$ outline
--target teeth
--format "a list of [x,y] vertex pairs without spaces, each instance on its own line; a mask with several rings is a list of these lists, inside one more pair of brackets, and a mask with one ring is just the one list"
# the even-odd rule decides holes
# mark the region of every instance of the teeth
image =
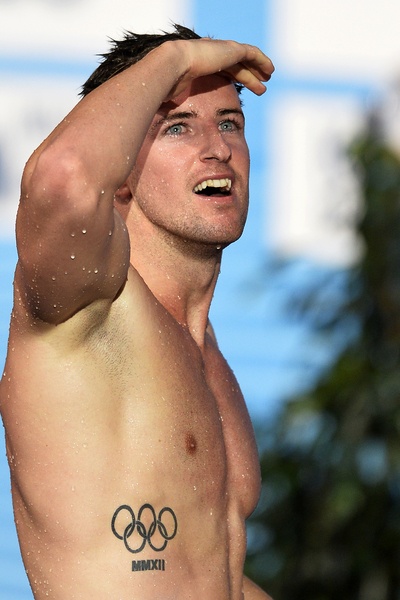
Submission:
[[213,180],[209,179],[204,181],[199,184],[194,188],[194,192],[199,192],[203,190],[207,187],[224,188],[228,191],[230,190],[232,185],[232,181],[230,179],[226,178],[224,179],[215,179]]

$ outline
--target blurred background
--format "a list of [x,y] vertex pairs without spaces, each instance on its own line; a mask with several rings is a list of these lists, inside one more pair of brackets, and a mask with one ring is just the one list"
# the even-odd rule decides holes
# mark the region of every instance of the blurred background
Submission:
[[[149,0],[145,3],[123,0],[0,0],[0,364],[4,363],[15,263],[14,222],[23,165],[33,150],[76,103],[80,86],[98,64],[96,55],[108,49],[108,37],[120,37],[124,29],[139,32],[166,30],[173,21],[195,28],[199,34],[245,41],[261,46],[272,58],[277,69],[262,99],[243,94],[248,139],[252,154],[251,210],[244,238],[226,251],[211,316],[222,349],[242,386],[257,433],[264,480],[261,502],[249,524],[248,574],[279,600],[400,600],[400,245],[400,166],[397,153],[400,143],[399,83],[400,79],[400,3],[396,0],[249,0]],[[0,457],[0,599],[27,600],[32,598],[21,561],[12,514],[9,478],[2,434]]]

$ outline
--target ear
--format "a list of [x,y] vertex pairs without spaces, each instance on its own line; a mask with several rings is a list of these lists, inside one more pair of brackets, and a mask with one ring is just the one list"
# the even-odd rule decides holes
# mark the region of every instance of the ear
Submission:
[[130,189],[127,183],[125,183],[117,189],[114,195],[114,198],[117,203],[126,205],[130,202],[132,198],[132,194]]

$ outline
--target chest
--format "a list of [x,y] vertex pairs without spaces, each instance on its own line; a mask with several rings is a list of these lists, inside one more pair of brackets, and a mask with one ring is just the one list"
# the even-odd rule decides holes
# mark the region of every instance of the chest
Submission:
[[[108,369],[112,392],[121,406],[129,455],[143,455],[143,470],[154,473],[154,465],[158,465],[157,477],[168,480],[171,474],[171,464],[175,475],[185,481],[190,489],[203,489],[205,494],[229,492],[229,497],[240,502],[243,515],[252,512],[258,499],[260,484],[259,462],[252,425],[236,378],[211,337],[207,336],[207,342],[201,351],[188,333],[161,311],[154,310],[151,319],[146,319],[146,327],[142,328],[136,324],[132,332],[125,324],[123,338],[115,336],[116,327],[111,339],[106,335],[95,347],[101,364],[95,367],[104,374]],[[212,488],[208,489],[206,482],[213,482]]]
[[206,372],[207,380],[219,411],[222,427],[222,432],[228,463],[229,478],[232,489],[237,491],[242,503],[243,512],[247,515],[253,511],[259,498],[261,480],[260,476],[259,461],[253,428],[241,390],[235,376],[216,346],[212,345],[206,349]]

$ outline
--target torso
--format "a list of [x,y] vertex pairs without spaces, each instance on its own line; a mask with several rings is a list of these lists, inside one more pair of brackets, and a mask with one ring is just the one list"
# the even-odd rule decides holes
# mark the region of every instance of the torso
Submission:
[[258,498],[260,482],[257,454],[252,429],[240,390],[232,373],[209,334],[201,351],[187,330],[176,322],[135,274],[131,275],[125,288],[104,319],[93,320],[94,306],[57,327],[31,324],[16,299],[7,364],[0,390],[0,397],[12,476],[14,506],[23,557],[36,600],[85,600],[89,598],[121,600],[205,600],[242,600],[241,582],[246,541],[244,521],[254,508]]

